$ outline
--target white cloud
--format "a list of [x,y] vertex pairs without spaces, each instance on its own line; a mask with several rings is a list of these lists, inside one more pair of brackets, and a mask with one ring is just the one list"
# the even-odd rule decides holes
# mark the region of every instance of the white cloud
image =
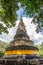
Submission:
[[7,34],[2,32],[2,35],[0,35],[0,40],[7,42],[9,42],[13,40],[13,36],[17,33],[16,32],[19,22],[19,20],[15,22],[18,23],[13,27],[12,28],[8,28],[9,34]]
[[[33,18],[29,18],[23,17],[23,22],[24,20],[25,27],[27,31],[27,33],[31,40],[32,40],[36,43],[34,44],[41,44],[39,43],[43,42],[43,36],[40,32],[38,33],[35,32],[35,31],[37,27],[37,23],[36,26],[33,22],[32,24],[31,22]],[[12,41],[14,36],[16,33],[16,31],[18,27],[18,25],[20,21],[18,20],[17,19],[15,27],[9,28],[8,31],[9,29],[9,34],[2,33],[2,35],[0,35],[0,40],[2,40],[8,42]]]

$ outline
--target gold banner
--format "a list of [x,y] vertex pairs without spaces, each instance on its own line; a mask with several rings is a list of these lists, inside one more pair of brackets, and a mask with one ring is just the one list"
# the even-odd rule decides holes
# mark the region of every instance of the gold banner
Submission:
[[38,51],[34,50],[12,50],[10,51],[5,51],[5,55],[17,54],[39,54]]

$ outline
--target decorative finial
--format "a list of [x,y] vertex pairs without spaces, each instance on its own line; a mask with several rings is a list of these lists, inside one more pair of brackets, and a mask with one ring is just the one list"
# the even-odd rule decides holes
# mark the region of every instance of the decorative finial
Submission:
[[20,21],[22,21],[22,14],[20,17]]

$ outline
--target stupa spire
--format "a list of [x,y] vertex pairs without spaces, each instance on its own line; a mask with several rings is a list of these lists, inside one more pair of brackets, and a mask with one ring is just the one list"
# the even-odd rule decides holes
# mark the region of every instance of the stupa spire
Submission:
[[26,31],[25,28],[23,21],[22,16],[20,18],[20,22],[18,26],[18,29],[25,31]]

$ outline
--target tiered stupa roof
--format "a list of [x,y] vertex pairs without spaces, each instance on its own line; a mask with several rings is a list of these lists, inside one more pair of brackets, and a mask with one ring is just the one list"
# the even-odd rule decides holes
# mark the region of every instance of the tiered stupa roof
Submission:
[[[3,58],[12,58],[14,54],[14,58],[15,56],[16,55],[20,55],[21,53],[21,55],[25,54],[30,55],[37,55],[38,53],[38,48],[36,47],[34,47],[33,43],[34,45],[33,41],[31,41],[29,36],[27,34],[23,21],[22,17],[21,16],[20,22],[18,26],[18,28],[16,32],[16,36],[15,34],[14,39],[10,44],[8,48],[7,46],[5,53],[5,57]],[[7,55],[9,56],[6,56]]]
[[33,45],[34,44],[33,41],[31,41],[29,36],[27,34],[27,30],[26,32],[25,26],[23,22],[22,16],[21,16],[19,25],[18,26],[18,30],[17,28],[16,34],[13,41],[11,43],[12,46],[13,44],[16,45],[25,45],[23,44],[28,45],[26,44],[30,45]]

